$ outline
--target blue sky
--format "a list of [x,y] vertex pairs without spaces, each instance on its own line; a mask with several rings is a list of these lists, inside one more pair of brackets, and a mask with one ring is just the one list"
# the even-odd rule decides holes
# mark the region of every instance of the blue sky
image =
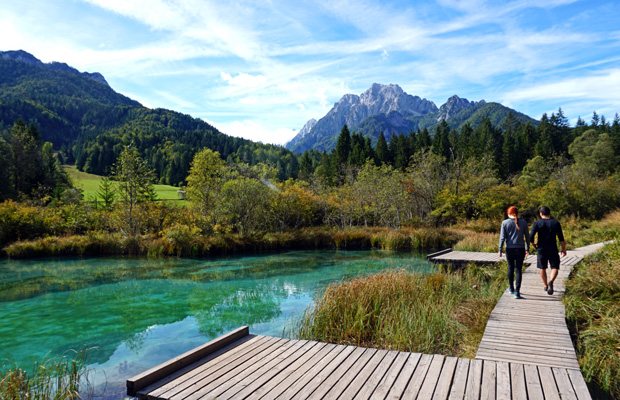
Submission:
[[471,100],[496,101],[539,119],[544,112],[551,113],[561,107],[573,124],[579,115],[589,121],[594,110],[611,120],[620,110],[620,12],[614,1],[578,0],[545,0],[329,1],[123,0],[0,0],[0,50],[26,50],[45,62],[62,61],[84,71],[101,72],[114,89],[150,107],[164,107],[210,121],[224,133],[272,143],[285,143],[311,118],[319,119],[346,93],[362,94],[373,83],[398,84],[408,93],[432,100],[440,107],[453,93]]

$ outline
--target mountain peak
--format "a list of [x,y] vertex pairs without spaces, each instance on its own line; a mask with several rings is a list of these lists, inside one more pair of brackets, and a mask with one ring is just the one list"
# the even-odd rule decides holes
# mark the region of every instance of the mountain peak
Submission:
[[382,115],[386,118],[390,113],[397,112],[392,117],[392,121],[397,114],[402,117],[397,120],[402,121],[407,117],[424,115],[438,111],[436,105],[431,101],[407,94],[401,87],[395,84],[384,85],[377,83],[373,83],[370,88],[360,95],[350,94],[345,94],[324,117],[315,123],[310,132],[306,132],[304,128],[287,144],[287,148],[300,152],[313,148],[330,150],[335,143],[331,137],[337,135],[346,123],[352,130],[367,118],[376,115]]
[[56,71],[61,71],[73,73],[80,75],[106,85],[109,86],[103,75],[97,72],[92,73],[86,72],[81,72],[65,63],[58,62],[44,63],[31,54],[23,50],[14,50],[12,51],[0,51],[0,58],[5,59],[22,62],[40,67],[46,69]]
[[[465,98],[461,98],[455,94],[448,99],[447,102],[440,107],[437,117],[437,122],[440,122],[442,120],[447,120],[458,113],[462,110],[466,108],[475,106],[478,103],[474,101],[469,101]],[[481,101],[484,102],[484,100]]]

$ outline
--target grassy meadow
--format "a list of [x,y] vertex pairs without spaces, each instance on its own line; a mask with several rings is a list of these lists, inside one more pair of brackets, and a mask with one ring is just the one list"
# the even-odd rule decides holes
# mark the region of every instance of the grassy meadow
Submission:
[[[75,187],[83,191],[84,199],[87,201],[102,201],[97,192],[101,191],[99,187],[102,176],[79,171],[75,166],[69,165],[62,166],[69,176]],[[180,199],[177,192],[179,188],[167,185],[156,184],[154,186],[158,199],[169,201],[175,201],[179,204],[185,204],[186,202]]]

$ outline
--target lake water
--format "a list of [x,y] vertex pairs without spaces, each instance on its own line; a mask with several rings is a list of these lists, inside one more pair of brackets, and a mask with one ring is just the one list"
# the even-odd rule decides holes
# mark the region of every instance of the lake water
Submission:
[[402,268],[424,272],[431,269],[423,254],[379,251],[295,251],[284,253],[210,259],[145,259],[123,258],[53,259],[20,261],[0,260],[0,358],[3,364],[16,362],[25,367],[46,356],[57,356],[76,349],[90,348],[91,380],[108,399],[123,399],[126,379],[132,376],[241,326],[249,324],[251,333],[279,337],[311,303],[319,291],[330,283],[391,268]]

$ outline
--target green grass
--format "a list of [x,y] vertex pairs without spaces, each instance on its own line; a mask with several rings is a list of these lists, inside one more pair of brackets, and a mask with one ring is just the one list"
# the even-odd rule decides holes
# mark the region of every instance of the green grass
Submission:
[[620,398],[620,243],[617,236],[616,242],[605,246],[603,250],[591,256],[574,269],[571,278],[567,283],[564,301],[566,308],[566,317],[573,332],[577,336],[576,347],[582,372],[586,380],[592,384],[597,398]]
[[464,269],[451,272],[439,272],[431,274],[410,273],[403,271],[391,271],[358,278],[329,286],[312,307],[308,309],[289,334],[300,338],[334,343],[431,354],[436,353],[455,356],[474,357],[490,314],[507,285],[503,268],[481,268],[471,265]]
[[[74,166],[65,165],[63,167],[68,174],[76,188],[83,190],[84,200],[91,201],[96,198],[101,202],[101,198],[97,194],[99,187],[101,176],[80,171]],[[184,201],[179,201],[178,193],[177,192],[179,188],[167,185],[156,184],[154,187],[158,197],[160,200],[177,201],[181,204],[187,203]]]
[[40,362],[36,362],[30,370],[25,370],[20,366],[4,363],[0,370],[0,400],[20,400],[24,399],[35,400],[77,400],[82,398],[80,394],[93,392],[88,383],[88,370],[85,366],[87,362],[87,351],[76,352],[73,357],[65,356],[58,359],[44,359]]

